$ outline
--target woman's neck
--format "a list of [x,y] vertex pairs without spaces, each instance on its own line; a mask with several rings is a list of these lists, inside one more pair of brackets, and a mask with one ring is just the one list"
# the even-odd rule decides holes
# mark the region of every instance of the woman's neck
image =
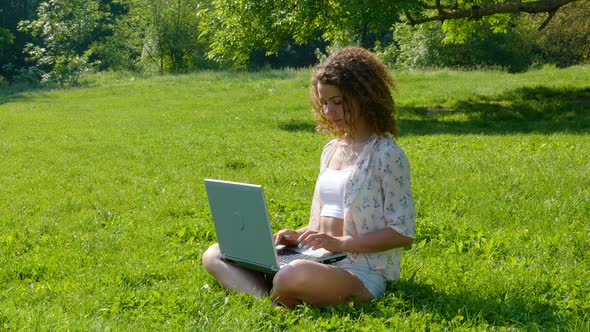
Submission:
[[352,144],[363,144],[365,143],[375,134],[373,130],[370,130],[367,126],[361,125],[363,126],[358,126],[352,133],[348,133],[342,138]]

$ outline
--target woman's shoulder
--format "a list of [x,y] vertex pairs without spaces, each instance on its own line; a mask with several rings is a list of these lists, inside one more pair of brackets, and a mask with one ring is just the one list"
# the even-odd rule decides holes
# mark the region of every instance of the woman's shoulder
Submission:
[[409,165],[409,161],[407,156],[403,149],[397,144],[391,135],[385,135],[378,138],[375,147],[373,156],[379,161],[378,164],[388,164],[395,163],[399,165]]
[[336,145],[338,141],[338,140],[339,139],[335,138],[329,141],[329,142],[325,144],[324,149],[325,150],[330,148]]
[[387,135],[380,136],[377,138],[376,147],[377,150],[383,153],[392,153],[390,152],[405,154],[401,147],[398,145],[390,134],[385,134]]
[[329,153],[331,151],[336,148],[338,141],[338,139],[333,139],[326,143],[323,149],[323,154]]
[[321,156],[321,160],[324,162],[326,162],[330,157],[333,153],[335,149],[337,146],[337,139],[331,139],[324,147]]

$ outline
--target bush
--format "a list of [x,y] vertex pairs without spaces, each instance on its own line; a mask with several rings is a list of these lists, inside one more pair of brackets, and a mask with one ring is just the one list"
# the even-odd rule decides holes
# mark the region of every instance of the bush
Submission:
[[390,65],[396,68],[407,69],[452,68],[458,69],[487,67],[496,68],[502,68],[512,72],[524,71],[534,62],[534,58],[531,54],[529,45],[523,41],[520,35],[511,31],[504,33],[494,33],[488,30],[480,31],[462,44],[442,43],[446,35],[442,32],[440,22],[432,22],[414,27],[403,24],[395,24],[393,35],[394,43],[386,47],[377,46],[377,53]]
[[538,28],[545,18],[544,16],[521,15],[517,21],[515,31],[531,42],[533,46],[533,50],[537,55],[541,63],[548,63],[555,64],[559,67],[564,67],[579,64],[585,64],[590,63],[590,15],[590,1],[578,1],[570,4],[561,8],[545,28],[538,32]]
[[[494,27],[485,21],[480,21],[476,24],[470,21],[463,24],[470,24],[472,28],[467,28],[460,22],[454,22],[450,26],[469,32],[453,40],[459,40],[459,43],[445,43],[447,35],[439,22],[432,22],[413,27],[401,23],[394,26],[393,33],[393,44],[386,46],[377,45],[376,52],[393,67],[405,69],[500,67],[512,72],[524,71],[533,65],[554,64],[560,67],[590,63],[590,1],[581,1],[572,3],[561,8],[545,28],[539,31],[539,27],[546,18],[546,14],[533,15],[527,14],[517,14],[507,17],[509,23],[502,32],[494,32]],[[452,36],[458,32],[453,30],[449,32]]]

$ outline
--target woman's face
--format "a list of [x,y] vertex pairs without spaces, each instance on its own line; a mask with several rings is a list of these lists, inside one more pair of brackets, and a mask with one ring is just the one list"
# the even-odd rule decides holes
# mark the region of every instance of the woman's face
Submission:
[[[317,90],[323,109],[324,114],[329,121],[331,121],[338,130],[344,132],[350,132],[353,128],[356,129],[363,121],[360,115],[360,108],[359,104],[355,99],[349,100],[345,103],[343,94],[338,86],[327,84],[318,83]],[[347,105],[345,110],[345,104]]]
[[323,108],[323,112],[327,119],[331,121],[337,129],[343,131],[349,128],[345,118],[344,103],[343,96],[340,90],[337,86],[326,84],[318,83],[317,88],[318,95]]

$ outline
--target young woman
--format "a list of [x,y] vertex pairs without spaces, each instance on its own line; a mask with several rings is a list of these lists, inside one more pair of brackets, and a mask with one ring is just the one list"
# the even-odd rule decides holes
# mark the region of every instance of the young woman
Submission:
[[356,47],[348,47],[336,51],[314,70],[310,90],[310,97],[319,129],[337,137],[326,145],[321,156],[320,171],[314,194],[310,221],[307,227],[297,230],[282,230],[273,235],[276,244],[295,245],[306,248],[322,248],[334,252],[345,251],[348,258],[330,265],[303,260],[297,260],[282,268],[273,277],[233,265],[222,258],[216,243],[203,254],[203,262],[208,271],[227,289],[263,296],[269,294],[275,302],[291,308],[303,303],[322,306],[350,302],[360,302],[381,296],[385,291],[387,281],[399,279],[402,248],[412,243],[415,230],[415,211],[410,183],[410,171],[408,159],[391,137],[398,132],[391,90],[396,86],[385,65],[369,51]]

